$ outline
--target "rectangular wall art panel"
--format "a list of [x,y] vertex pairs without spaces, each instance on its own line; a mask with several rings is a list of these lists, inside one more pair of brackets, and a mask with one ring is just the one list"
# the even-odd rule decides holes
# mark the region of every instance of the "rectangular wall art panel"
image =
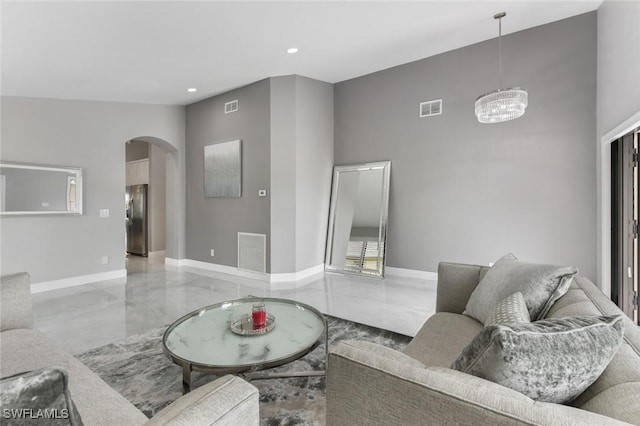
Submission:
[[204,147],[204,183],[205,197],[209,198],[214,197],[241,197],[241,140],[235,140],[228,142],[209,145]]

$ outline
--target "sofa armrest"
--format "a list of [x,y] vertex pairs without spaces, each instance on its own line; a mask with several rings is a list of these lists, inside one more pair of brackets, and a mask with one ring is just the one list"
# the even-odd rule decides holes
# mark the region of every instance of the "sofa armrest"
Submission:
[[232,375],[227,375],[196,389],[180,398],[162,410],[149,421],[147,425],[197,426],[202,425],[233,426],[238,425],[259,426],[259,396],[257,388],[240,378]]
[[2,276],[0,279],[0,331],[23,328],[33,328],[33,318],[30,279],[28,273],[19,273],[17,274]]
[[330,350],[327,374],[327,425],[353,426],[360,425],[387,425],[400,424],[409,426],[431,424],[463,425],[476,424],[508,425],[519,424],[548,424],[581,425],[585,424],[620,425],[624,423],[576,408],[556,404],[538,403],[520,393],[480,378],[450,369],[438,367],[421,367],[420,363],[408,360],[406,355],[389,349],[372,351],[358,343],[343,341]]
[[478,265],[463,264],[457,263],[441,262],[438,266],[437,293],[436,302],[436,312],[448,312],[462,314],[471,295],[488,268]]

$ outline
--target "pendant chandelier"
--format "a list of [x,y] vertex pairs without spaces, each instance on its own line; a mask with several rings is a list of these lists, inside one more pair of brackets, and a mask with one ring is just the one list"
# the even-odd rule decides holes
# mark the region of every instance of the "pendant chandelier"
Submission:
[[480,123],[499,123],[519,118],[523,115],[528,104],[528,94],[526,90],[517,87],[502,89],[502,63],[501,40],[501,19],[506,16],[506,12],[502,12],[495,15],[493,19],[498,19],[499,23],[499,89],[483,95],[478,98],[475,103],[475,113]]

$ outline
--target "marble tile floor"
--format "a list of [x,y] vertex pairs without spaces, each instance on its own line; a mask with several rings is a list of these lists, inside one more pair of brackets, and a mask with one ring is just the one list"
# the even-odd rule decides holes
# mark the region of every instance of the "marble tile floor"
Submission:
[[68,288],[33,294],[35,321],[36,328],[65,347],[70,353],[78,353],[165,325],[192,311],[208,305],[249,295],[292,299],[315,307],[326,314],[412,336],[435,310],[435,281],[421,279],[387,276],[383,280],[338,274],[326,274],[271,290],[269,284],[261,281],[193,268],[166,266],[163,261],[131,256],[127,259],[127,279],[109,280]]

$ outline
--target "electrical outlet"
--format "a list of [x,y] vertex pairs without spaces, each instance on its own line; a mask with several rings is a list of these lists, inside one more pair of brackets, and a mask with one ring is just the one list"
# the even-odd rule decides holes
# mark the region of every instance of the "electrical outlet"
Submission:
[[108,218],[110,216],[110,212],[109,209],[99,209],[99,217],[104,218]]
[[109,263],[109,257],[107,256],[102,256],[101,259],[101,264],[105,265]]
[[214,249],[211,249],[210,252],[210,256],[213,257],[214,257]]

